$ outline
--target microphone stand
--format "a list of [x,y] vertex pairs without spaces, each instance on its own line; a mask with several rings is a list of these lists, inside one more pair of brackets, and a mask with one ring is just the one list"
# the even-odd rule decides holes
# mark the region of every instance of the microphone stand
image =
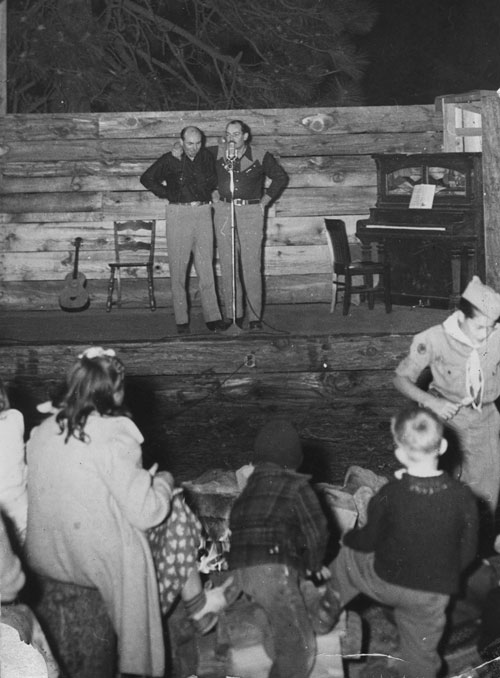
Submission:
[[231,220],[231,242],[232,264],[232,313],[233,323],[224,334],[228,335],[239,335],[244,331],[236,324],[237,315],[236,306],[236,271],[237,263],[236,240],[235,234],[236,226],[236,221],[234,199],[234,158],[227,158],[227,162],[226,166],[229,172],[230,178],[230,186],[231,200],[230,204]]

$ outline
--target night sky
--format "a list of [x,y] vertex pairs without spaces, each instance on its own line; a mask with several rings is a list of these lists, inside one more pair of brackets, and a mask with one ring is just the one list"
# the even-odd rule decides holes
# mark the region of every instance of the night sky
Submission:
[[415,2],[408,0],[375,0],[380,12],[380,17],[374,29],[363,42],[363,47],[368,51],[371,64],[365,79],[366,105],[404,105],[433,103],[438,95],[453,94],[475,90],[497,90],[500,86],[500,0],[422,0]]

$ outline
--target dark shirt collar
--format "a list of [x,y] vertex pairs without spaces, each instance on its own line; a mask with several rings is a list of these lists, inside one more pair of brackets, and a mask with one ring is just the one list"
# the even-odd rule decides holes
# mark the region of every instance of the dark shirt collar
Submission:
[[247,144],[245,148],[245,152],[244,152],[241,157],[242,159],[245,155],[250,161],[253,161],[252,151],[251,146]]

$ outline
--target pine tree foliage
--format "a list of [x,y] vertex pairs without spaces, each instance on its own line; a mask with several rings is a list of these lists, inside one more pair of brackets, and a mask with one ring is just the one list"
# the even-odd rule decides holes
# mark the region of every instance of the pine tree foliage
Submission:
[[18,0],[8,7],[8,96],[9,112],[172,110],[290,107],[318,105],[358,105],[363,103],[360,83],[368,62],[358,47],[359,39],[371,31],[378,15],[371,0]]

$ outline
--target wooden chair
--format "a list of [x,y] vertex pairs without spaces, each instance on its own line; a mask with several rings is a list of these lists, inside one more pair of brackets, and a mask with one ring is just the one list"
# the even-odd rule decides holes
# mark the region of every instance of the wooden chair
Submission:
[[106,309],[109,313],[113,304],[113,294],[116,280],[117,293],[116,298],[116,305],[120,308],[122,299],[121,278],[121,268],[129,268],[137,275],[136,269],[143,267],[146,269],[149,300],[149,306],[153,312],[156,308],[156,303],[154,293],[153,269],[154,261],[156,229],[156,221],[131,220],[127,221],[114,221],[114,239],[115,261],[108,264],[111,270],[109,279]]
[[[352,294],[367,295],[369,310],[374,309],[375,293],[383,293],[386,312],[388,313],[392,311],[390,265],[385,262],[379,262],[356,260],[352,261],[345,223],[341,219],[324,219],[333,255],[332,301],[331,312],[335,310],[338,292],[343,291],[343,315],[348,315]],[[363,284],[353,284],[354,276],[362,276]],[[373,275],[379,275],[378,283],[374,286]]]

